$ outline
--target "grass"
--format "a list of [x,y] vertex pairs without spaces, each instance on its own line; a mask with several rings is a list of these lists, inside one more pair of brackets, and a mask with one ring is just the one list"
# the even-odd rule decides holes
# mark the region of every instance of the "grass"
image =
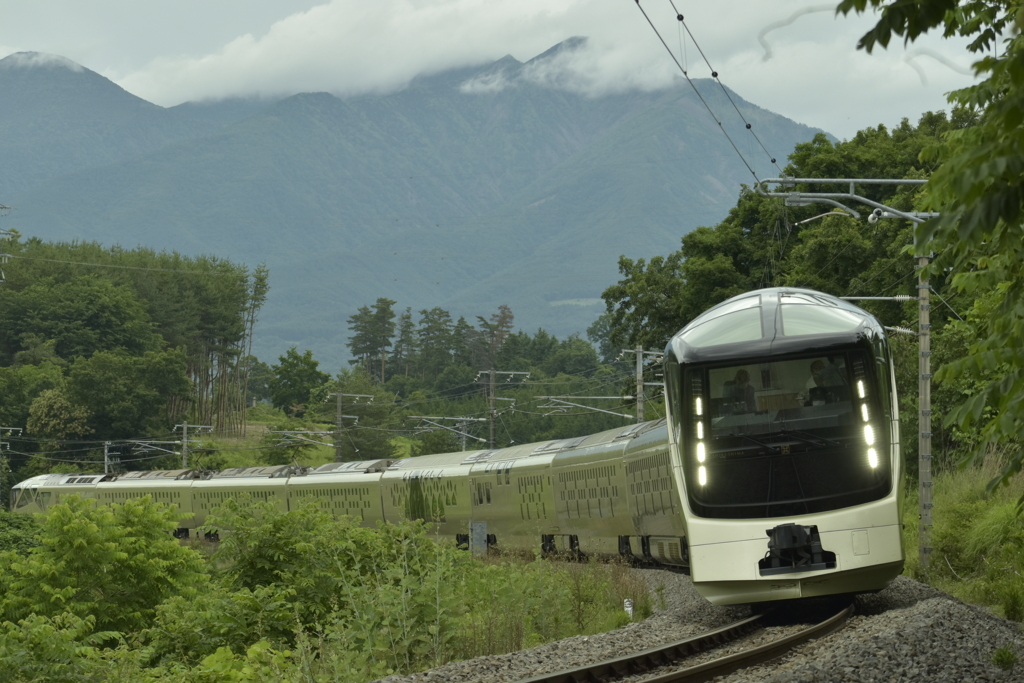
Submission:
[[928,583],[964,601],[989,607],[996,614],[1018,622],[1024,620],[1024,522],[1016,505],[1024,490],[1024,477],[1018,476],[1007,486],[988,493],[987,485],[1002,467],[997,458],[992,458],[980,467],[971,467],[939,474],[934,478],[932,552],[927,572],[922,572],[918,553],[919,533],[918,493],[916,489],[908,492],[903,514],[907,555],[905,574]]
[[[654,600],[645,582],[623,561],[555,559],[536,560],[528,553],[494,555],[475,561],[476,569],[469,573],[461,597],[464,611],[457,621],[459,634],[454,640],[458,645],[451,658],[456,660],[511,652],[572,636],[606,632],[646,618],[653,613]],[[633,600],[634,612],[632,619],[623,608],[626,598]]]

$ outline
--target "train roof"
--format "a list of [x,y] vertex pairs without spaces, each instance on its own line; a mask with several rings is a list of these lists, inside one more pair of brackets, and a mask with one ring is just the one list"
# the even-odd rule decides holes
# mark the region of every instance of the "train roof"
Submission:
[[757,290],[739,295],[713,307],[693,320],[671,339],[665,353],[672,354],[680,362],[705,362],[745,356],[765,356],[815,350],[858,343],[866,339],[885,338],[884,328],[870,313],[848,302],[828,294],[808,289],[780,287]]
[[499,449],[443,453],[396,460],[386,459],[328,463],[311,470],[300,466],[286,465],[229,468],[218,472],[191,469],[146,471],[136,471],[118,474],[59,473],[38,475],[15,485],[20,486],[91,484],[103,482],[145,483],[149,482],[166,484],[173,481],[182,483],[199,482],[206,486],[213,480],[238,479],[283,479],[294,477],[340,474],[371,473],[400,470],[419,470],[514,461],[543,456],[553,458],[559,454],[635,438],[663,426],[666,421],[662,419],[627,426],[580,437],[519,444]]
[[318,467],[308,473],[311,476],[327,474],[368,473],[383,472],[395,461],[391,459],[379,459],[377,460],[371,460],[344,462],[333,462]]
[[235,467],[212,473],[211,479],[248,478],[258,478],[262,479],[271,478],[286,478],[292,476],[305,474],[305,468],[292,465],[279,465],[275,466]]
[[128,472],[117,475],[117,481],[136,480],[187,480],[203,478],[207,474],[200,470],[188,469],[181,469],[177,470],[168,470],[136,471]]
[[662,419],[610,430],[580,437],[519,444],[499,449],[447,453],[413,457],[394,461],[388,469],[392,471],[399,470],[418,470],[496,462],[510,462],[538,456],[552,457],[564,452],[608,444],[618,441],[635,438],[664,424]]

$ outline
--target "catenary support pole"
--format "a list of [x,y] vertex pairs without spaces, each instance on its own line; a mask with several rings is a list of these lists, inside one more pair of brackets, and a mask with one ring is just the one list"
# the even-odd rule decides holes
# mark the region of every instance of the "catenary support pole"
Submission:
[[335,462],[342,462],[342,431],[343,409],[342,403],[343,401],[343,393],[339,390],[336,394],[336,427],[334,443],[335,447]]
[[644,391],[643,368],[644,354],[642,346],[637,346],[635,350],[636,360],[636,392],[637,424],[644,422],[644,399],[645,401]]
[[489,399],[490,403],[489,408],[489,448],[494,450],[495,444],[495,430],[496,408],[496,371],[492,368],[489,372]]
[[920,503],[919,558],[921,572],[927,571],[932,550],[931,542],[933,495],[932,465],[933,459],[931,437],[931,410],[930,329],[930,283],[923,271],[929,264],[929,256],[920,256],[918,263],[921,273],[918,280],[919,304],[919,496]]

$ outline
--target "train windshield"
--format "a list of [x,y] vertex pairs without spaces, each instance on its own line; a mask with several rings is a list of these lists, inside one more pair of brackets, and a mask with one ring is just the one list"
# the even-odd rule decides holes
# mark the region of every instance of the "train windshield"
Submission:
[[10,509],[13,510],[24,507],[34,502],[36,489],[24,488],[16,486],[11,488],[10,495],[11,504]]
[[685,371],[683,443],[688,495],[696,515],[715,518],[751,518],[778,517],[831,510],[876,500],[887,494],[891,487],[889,431],[867,355],[859,349],[825,355],[810,355],[774,360],[751,360],[725,366],[691,367]]

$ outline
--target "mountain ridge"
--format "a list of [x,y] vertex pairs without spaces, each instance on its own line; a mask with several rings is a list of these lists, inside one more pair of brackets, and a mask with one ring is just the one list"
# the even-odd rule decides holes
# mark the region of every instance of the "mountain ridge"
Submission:
[[[523,329],[542,327],[559,336],[582,332],[603,311],[599,293],[617,279],[617,257],[645,258],[676,249],[681,236],[698,225],[714,223],[724,217],[749,174],[688,87],[587,96],[523,77],[523,70],[572,53],[585,43],[580,39],[553,48],[524,63],[508,56],[489,64],[416,77],[400,92],[343,98],[326,93],[302,93],[273,102],[181,105],[159,112],[169,120],[152,149],[113,150],[122,156],[58,174],[2,198],[17,208],[5,225],[45,239],[98,241],[212,254],[255,265],[265,261],[271,269],[271,291],[257,331],[257,355],[271,361],[291,345],[312,349],[328,368],[338,368],[347,358],[347,317],[383,295],[415,310],[440,306],[471,320],[508,303]],[[732,96],[782,160],[796,142],[810,139],[816,131]],[[697,81],[706,99],[726,115],[731,107],[715,83]],[[474,90],[465,84],[495,73],[507,73],[515,85]],[[8,141],[12,119],[0,115],[0,141]],[[766,160],[754,161],[758,173],[771,171]],[[157,118],[144,111],[145,126]]]

